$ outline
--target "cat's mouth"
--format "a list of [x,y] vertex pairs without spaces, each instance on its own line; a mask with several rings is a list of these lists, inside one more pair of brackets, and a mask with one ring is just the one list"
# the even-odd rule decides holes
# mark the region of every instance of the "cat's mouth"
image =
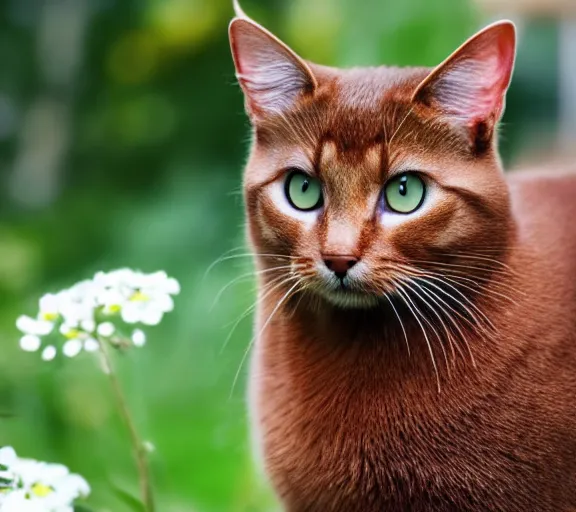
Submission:
[[317,274],[318,280],[313,287],[314,291],[325,300],[333,305],[343,308],[371,308],[379,304],[382,298],[367,288],[366,283],[363,282],[363,275],[365,271],[360,263],[344,276],[339,276],[320,265],[317,270]]
[[339,307],[346,308],[370,308],[376,306],[380,301],[377,296],[369,293],[356,291],[344,285],[336,289],[324,290],[320,293],[327,301]]
[[331,280],[318,288],[317,290],[322,297],[333,305],[344,308],[370,308],[376,306],[380,301],[378,296],[372,293],[359,289],[358,284],[347,278],[334,281]]

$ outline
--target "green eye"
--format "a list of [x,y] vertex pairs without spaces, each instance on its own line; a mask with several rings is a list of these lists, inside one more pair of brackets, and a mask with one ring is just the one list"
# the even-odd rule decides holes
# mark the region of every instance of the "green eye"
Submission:
[[292,206],[299,210],[307,211],[316,209],[322,206],[323,202],[322,188],[320,181],[300,171],[293,171],[288,177],[285,184],[285,190],[286,196]]
[[406,214],[411,213],[418,209],[422,204],[425,196],[425,186],[423,181],[417,174],[411,173],[405,173],[392,178],[385,186],[385,199],[387,204],[390,209],[396,212]]

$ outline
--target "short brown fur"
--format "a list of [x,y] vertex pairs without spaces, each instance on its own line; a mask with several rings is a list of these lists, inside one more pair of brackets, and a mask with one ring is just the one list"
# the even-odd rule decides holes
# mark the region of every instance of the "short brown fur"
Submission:
[[[243,53],[253,50],[261,30],[263,44],[281,44],[244,15],[231,24],[232,47],[256,135],[244,178],[250,239],[261,275],[250,389],[255,441],[273,485],[286,510],[295,512],[468,511],[576,511],[576,239],[572,222],[576,215],[576,173],[502,173],[494,134],[512,67],[499,69],[490,109],[463,120],[452,114],[434,80],[458,60],[477,50],[476,40],[514,46],[510,25],[495,25],[460,50],[437,70],[384,68],[338,70],[297,61],[305,86],[289,106],[271,114],[255,86]],[[389,221],[380,206],[382,189],[393,174],[414,169],[424,174],[433,197],[416,214]],[[280,183],[292,168],[300,168],[322,181],[326,204],[315,214],[292,213],[281,201]],[[328,287],[321,260],[334,253],[360,259],[363,273],[347,292]],[[252,38],[248,49],[242,39],[249,31]]]

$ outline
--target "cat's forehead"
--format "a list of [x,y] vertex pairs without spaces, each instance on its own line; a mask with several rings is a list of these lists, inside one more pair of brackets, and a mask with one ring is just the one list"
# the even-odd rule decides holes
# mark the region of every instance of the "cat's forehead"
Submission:
[[[379,67],[343,69],[333,70],[332,78],[334,85],[333,91],[334,95],[333,99],[342,107],[368,112],[381,109],[384,102],[393,100],[404,102],[408,102],[416,88],[426,77],[431,71],[427,68],[403,68],[383,66]],[[327,75],[327,83],[331,82]]]
[[426,68],[393,68],[389,67],[338,69],[311,65],[314,73],[318,78],[319,86],[317,92],[312,100],[301,105],[264,127],[263,132],[271,133],[273,146],[284,140],[314,147],[319,150],[318,144],[328,139],[338,148],[338,153],[352,155],[363,152],[372,146],[386,141],[409,112],[413,93],[430,71]]
[[326,102],[323,114],[325,128],[333,140],[344,147],[369,146],[377,139],[388,139],[391,134],[387,133],[395,129],[400,119],[404,118],[410,109],[412,95],[419,84],[428,75],[428,70],[413,68],[396,68],[380,67],[378,68],[361,68],[337,71],[332,82],[327,81],[325,86],[320,85],[320,95],[326,94]]

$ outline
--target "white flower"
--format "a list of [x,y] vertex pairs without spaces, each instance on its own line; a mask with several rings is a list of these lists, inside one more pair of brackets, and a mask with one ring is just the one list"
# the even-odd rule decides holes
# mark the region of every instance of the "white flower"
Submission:
[[0,448],[0,464],[9,467],[14,464],[17,460],[17,455],[15,451],[12,447],[7,446]]
[[87,352],[94,352],[98,351],[100,347],[99,343],[96,339],[92,338],[89,338],[84,341],[84,350]]
[[41,340],[39,336],[34,335],[30,334],[25,334],[20,340],[20,347],[25,351],[30,352],[34,352],[38,351],[41,346]]
[[98,343],[90,333],[92,331],[97,329],[95,328],[88,332],[82,329],[66,323],[65,323],[60,326],[59,332],[68,340],[64,344],[62,350],[64,355],[70,358],[76,357],[83,349],[89,352],[92,352],[98,349]]
[[146,341],[146,337],[145,333],[141,330],[139,329],[135,329],[137,330],[134,330],[131,337],[132,339],[133,344],[137,347],[141,347],[145,345]]
[[[180,286],[177,280],[171,278],[163,271],[147,274],[127,268],[123,268],[106,273],[98,272],[93,279],[81,281],[68,289],[44,295],[39,302],[39,312],[36,318],[23,315],[17,319],[16,325],[23,334],[20,340],[20,345],[23,350],[33,352],[41,350],[42,359],[48,361],[55,358],[60,349],[57,343],[44,346],[43,337],[53,333],[56,325],[62,337],[62,353],[68,357],[74,357],[82,351],[95,352],[100,348],[98,338],[107,339],[118,346],[124,346],[121,339],[111,339],[116,332],[116,326],[110,322],[100,322],[102,313],[106,315],[119,313],[122,320],[128,324],[158,325],[166,312],[172,311],[174,307],[172,296],[180,293]],[[146,341],[146,335],[138,329],[133,332],[131,339],[133,346],[143,346]]]
[[0,497],[8,489],[13,488],[16,483],[16,478],[12,470],[13,465],[17,462],[17,455],[13,448],[9,447],[4,447],[0,449],[0,477],[2,485],[0,488]]
[[164,314],[173,310],[174,304],[170,294],[179,294],[179,286],[176,280],[168,278],[165,272],[157,272],[149,275],[139,274],[135,276],[135,282],[136,286],[134,292],[124,306],[121,313],[123,320],[127,323],[142,323],[146,325],[157,325],[161,321]]
[[53,294],[49,293],[41,297],[39,301],[39,316],[44,320],[53,321],[57,319],[60,313],[59,306],[59,300],[58,295]]
[[176,280],[168,277],[164,271],[160,271],[150,274],[146,274],[128,269],[120,269],[106,274],[101,272],[95,275],[94,281],[98,287],[102,288],[99,297],[100,304],[104,307],[104,312],[111,312],[120,311],[123,321],[130,324],[141,323],[148,325],[157,325],[161,321],[164,314],[172,310],[174,306],[171,296],[180,293],[180,286]]
[[33,501],[27,498],[27,492],[23,489],[19,489],[8,493],[2,498],[0,497],[1,512],[46,512],[47,509],[44,507],[42,503],[36,500]]
[[0,511],[5,512],[72,512],[74,501],[79,498],[89,495],[90,488],[87,482],[79,475],[71,474],[66,466],[58,464],[50,464],[29,459],[19,459],[12,448],[3,448],[0,452],[0,460],[4,456],[10,458],[10,464],[6,464],[14,475],[17,482],[16,488],[0,493]]
[[99,325],[97,329],[97,334],[100,336],[105,337],[109,337],[113,335],[115,331],[115,325],[110,322],[104,322]]
[[75,338],[67,341],[63,347],[63,354],[67,357],[71,358],[75,357],[82,351],[84,344],[80,339]]
[[79,327],[83,324],[89,329],[93,330],[95,326],[94,317],[95,309],[97,305],[98,288],[92,280],[85,280],[76,284],[69,289],[61,292],[57,295],[59,311],[63,318],[65,323],[74,327]]
[[42,336],[47,335],[51,333],[54,327],[54,323],[53,322],[41,319],[35,319],[25,315],[21,315],[16,321],[16,325],[19,330],[25,334],[28,334],[38,336]]
[[44,348],[42,352],[41,356],[44,361],[50,361],[54,359],[56,357],[57,353],[57,349],[53,345],[49,345]]

